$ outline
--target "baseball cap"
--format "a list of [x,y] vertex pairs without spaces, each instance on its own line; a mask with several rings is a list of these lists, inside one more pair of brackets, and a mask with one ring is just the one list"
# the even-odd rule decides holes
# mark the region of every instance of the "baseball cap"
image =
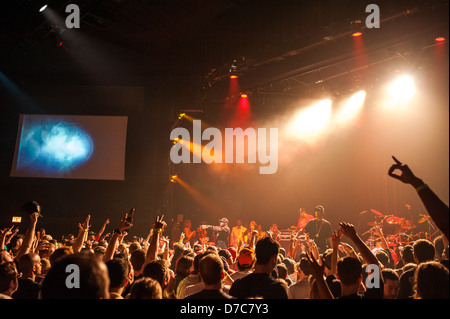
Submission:
[[249,248],[244,248],[240,251],[237,262],[242,266],[248,266],[252,264],[255,258],[255,255],[253,250]]
[[220,222],[227,223],[228,225],[228,221],[229,222],[227,218],[223,218],[218,221]]

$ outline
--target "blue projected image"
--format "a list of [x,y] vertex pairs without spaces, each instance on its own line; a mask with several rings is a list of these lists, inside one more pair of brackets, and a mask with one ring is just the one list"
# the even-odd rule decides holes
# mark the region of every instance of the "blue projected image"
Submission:
[[17,170],[35,171],[58,174],[65,174],[69,172],[89,160],[93,152],[94,146],[92,139],[83,129],[76,124],[65,121],[60,118],[48,118],[38,119],[34,118],[30,120],[24,119],[22,125],[21,135],[17,161]]

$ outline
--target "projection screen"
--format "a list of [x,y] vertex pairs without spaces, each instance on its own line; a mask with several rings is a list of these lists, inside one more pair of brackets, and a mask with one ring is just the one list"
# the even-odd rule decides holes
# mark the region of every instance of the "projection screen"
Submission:
[[128,116],[96,116],[74,115],[48,115],[20,114],[19,125],[12,167],[10,176],[15,177],[86,179],[111,180],[125,180],[125,159],[127,124]]

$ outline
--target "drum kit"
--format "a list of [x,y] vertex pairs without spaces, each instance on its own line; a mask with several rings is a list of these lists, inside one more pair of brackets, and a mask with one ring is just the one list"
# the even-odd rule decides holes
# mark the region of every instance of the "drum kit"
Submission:
[[417,224],[428,223],[428,232],[421,231],[414,233],[414,229],[419,225],[415,225],[412,220],[408,220],[394,215],[385,215],[378,211],[373,209],[369,209],[375,216],[375,221],[367,223],[371,228],[362,235],[371,234],[366,242],[366,243],[371,250],[380,246],[381,239],[376,235],[375,227],[380,227],[388,243],[390,249],[395,251],[400,249],[418,239],[426,239],[430,240],[438,231],[437,229],[433,234],[431,229],[436,229],[430,221],[431,217],[427,215],[419,214],[420,218],[417,222]]

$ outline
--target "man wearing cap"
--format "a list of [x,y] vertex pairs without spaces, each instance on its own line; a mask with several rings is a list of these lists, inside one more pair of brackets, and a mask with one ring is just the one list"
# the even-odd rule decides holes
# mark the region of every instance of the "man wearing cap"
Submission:
[[255,255],[253,250],[251,248],[245,247],[239,252],[236,263],[238,270],[238,271],[230,275],[233,280],[234,281],[238,279],[242,278],[252,273],[252,269],[254,264],[255,259]]
[[227,218],[223,218],[219,220],[219,226],[205,225],[201,225],[202,230],[203,229],[212,229],[216,234],[216,238],[215,242],[217,247],[222,249],[226,249],[229,247],[230,237],[230,229],[228,225],[229,222]]

